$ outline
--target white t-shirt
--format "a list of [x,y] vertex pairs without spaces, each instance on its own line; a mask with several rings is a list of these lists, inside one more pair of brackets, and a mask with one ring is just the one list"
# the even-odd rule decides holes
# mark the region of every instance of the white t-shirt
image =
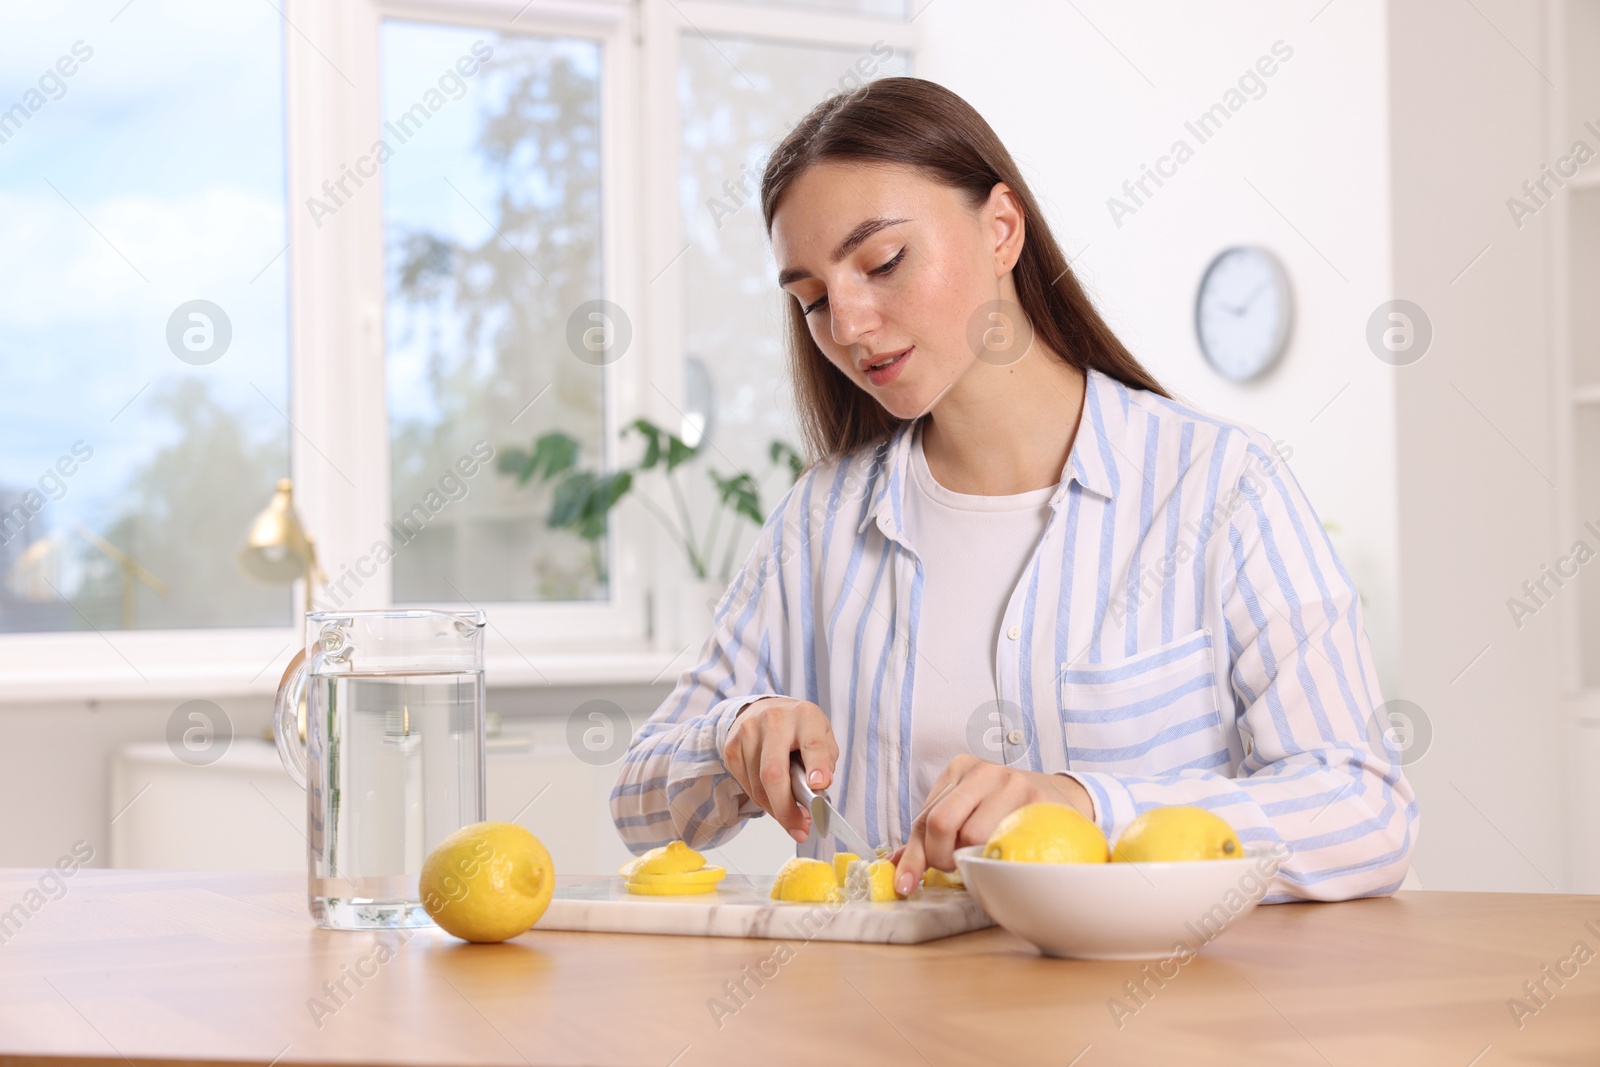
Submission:
[[905,531],[924,567],[911,736],[910,809],[919,812],[933,784],[953,757],[965,752],[999,762],[997,755],[977,749],[969,738],[991,728],[990,714],[997,709],[996,648],[1003,637],[999,632],[1011,595],[1049,520],[1048,503],[1057,486],[1000,496],[956,493],[935,482],[921,448],[924,422],[916,427],[910,452],[911,484],[906,495]]

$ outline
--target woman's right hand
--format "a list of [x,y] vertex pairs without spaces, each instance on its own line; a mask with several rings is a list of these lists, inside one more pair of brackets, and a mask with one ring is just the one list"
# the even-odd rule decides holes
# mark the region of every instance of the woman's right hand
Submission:
[[827,715],[814,703],[782,697],[766,697],[746,706],[736,717],[727,735],[723,758],[730,773],[751,799],[775,818],[797,842],[804,842],[810,833],[811,816],[793,795],[790,773],[790,752],[799,751],[806,771],[806,782],[817,790],[829,787],[839,751]]

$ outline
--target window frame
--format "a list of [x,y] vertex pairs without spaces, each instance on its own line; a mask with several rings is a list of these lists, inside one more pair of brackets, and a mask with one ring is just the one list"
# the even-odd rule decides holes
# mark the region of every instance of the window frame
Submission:
[[[285,121],[291,463],[298,511],[316,540],[320,564],[333,582],[368,550],[390,516],[389,439],[385,377],[385,266],[382,171],[318,230],[304,207],[324,181],[369,148],[381,124],[379,37],[383,20],[394,19],[587,38],[601,51],[602,295],[628,309],[634,330],[631,351],[602,370],[607,468],[629,447],[619,429],[641,416],[672,427],[680,422],[684,372],[681,256],[688,246],[679,226],[678,41],[685,34],[864,49],[880,40],[915,55],[920,34],[914,21],[827,12],[791,5],[709,0],[365,0],[348,3],[283,0]],[[686,565],[643,509],[626,501],[613,514],[608,602],[481,602],[489,615],[486,665],[493,686],[660,681],[705,636],[682,632],[681,599],[693,594]],[[271,691],[302,634],[300,621],[280,628],[0,634],[0,704],[56,699],[125,699],[218,696]],[[383,565],[342,606],[379,609],[391,604],[391,570]],[[518,420],[522,438],[533,439],[536,424]],[[297,614],[305,592],[297,582],[292,595]]]

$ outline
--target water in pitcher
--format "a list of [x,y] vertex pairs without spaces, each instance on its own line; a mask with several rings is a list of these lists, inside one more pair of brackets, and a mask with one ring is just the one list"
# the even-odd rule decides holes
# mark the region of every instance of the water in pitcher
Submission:
[[322,924],[346,928],[427,926],[431,923],[421,904],[417,881],[426,855],[448,834],[475,821],[484,804],[479,742],[482,726],[477,720],[484,702],[482,670],[456,673],[313,674],[308,680],[308,708],[319,709],[318,721],[307,723],[307,794],[312,915]]

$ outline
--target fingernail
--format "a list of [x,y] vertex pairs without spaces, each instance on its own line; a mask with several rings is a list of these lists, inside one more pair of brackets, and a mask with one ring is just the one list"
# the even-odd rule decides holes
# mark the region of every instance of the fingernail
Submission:
[[808,776],[808,782],[813,786],[822,784],[823,775],[820,769],[813,769]]
[[908,896],[912,889],[914,882],[913,876],[908,872],[899,875],[896,884],[898,893],[902,896]]

